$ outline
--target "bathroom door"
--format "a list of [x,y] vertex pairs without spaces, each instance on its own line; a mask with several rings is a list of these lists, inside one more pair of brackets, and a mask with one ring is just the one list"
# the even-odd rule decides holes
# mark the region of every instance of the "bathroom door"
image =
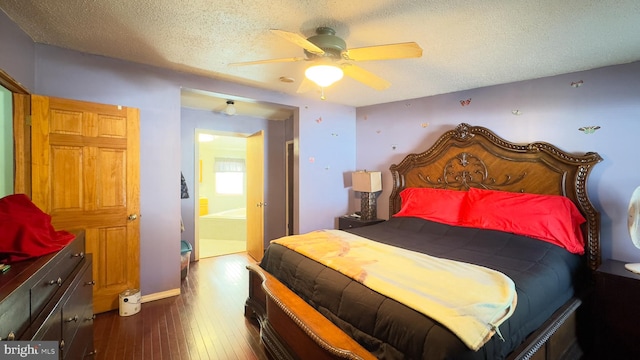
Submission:
[[264,251],[264,212],[267,205],[264,201],[264,133],[262,130],[247,137],[247,153],[246,157],[247,175],[247,204],[246,208],[247,222],[247,253],[258,262],[262,259]]

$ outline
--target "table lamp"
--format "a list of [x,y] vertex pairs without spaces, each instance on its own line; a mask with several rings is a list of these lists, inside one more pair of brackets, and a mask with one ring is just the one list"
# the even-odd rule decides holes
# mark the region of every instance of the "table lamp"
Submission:
[[375,193],[382,190],[381,181],[381,172],[371,172],[364,170],[366,171],[357,171],[352,173],[352,189],[361,193],[361,220],[373,220],[377,218],[376,197]]

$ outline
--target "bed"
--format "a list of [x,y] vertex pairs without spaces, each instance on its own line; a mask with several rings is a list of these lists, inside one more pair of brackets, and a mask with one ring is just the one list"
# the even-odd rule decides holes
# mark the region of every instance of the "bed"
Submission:
[[[603,159],[596,153],[569,154],[548,143],[515,144],[505,140],[483,127],[461,124],[441,135],[425,152],[407,155],[399,164],[390,165],[394,185],[389,200],[389,220],[378,224],[349,230],[347,236],[383,244],[406,254],[425,253],[441,261],[478,265],[511,281],[514,304],[508,315],[491,327],[485,341],[473,348],[460,333],[447,327],[441,318],[428,316],[394,297],[395,291],[386,291],[387,285],[372,290],[351,276],[333,269],[279,243],[269,245],[261,263],[248,266],[250,275],[249,296],[245,304],[245,316],[257,319],[261,330],[261,339],[271,357],[279,359],[503,359],[538,359],[579,358],[582,353],[578,339],[579,311],[589,287],[591,273],[600,264],[599,217],[587,194],[587,178],[593,166]],[[516,221],[504,221],[521,213]],[[421,283],[415,289],[428,286]]]

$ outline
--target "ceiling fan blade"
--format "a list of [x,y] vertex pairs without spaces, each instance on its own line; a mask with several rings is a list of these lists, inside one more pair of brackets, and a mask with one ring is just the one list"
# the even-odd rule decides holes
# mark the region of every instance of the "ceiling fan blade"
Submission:
[[323,55],[325,53],[322,49],[315,45],[299,34],[285,31],[276,29],[271,29],[270,31],[275,34],[301,47],[309,52],[313,54],[319,55]]
[[340,66],[344,70],[344,74],[360,82],[377,90],[384,90],[390,87],[391,83],[372,73],[362,68],[352,64],[345,63]]
[[416,42],[408,42],[406,43],[401,43],[375,46],[349,49],[343,53],[343,58],[347,60],[358,61],[380,60],[384,60],[421,57],[423,50]]
[[303,61],[307,60],[306,58],[302,57],[294,57],[290,58],[285,58],[273,59],[261,60],[245,62],[239,62],[227,64],[230,66],[240,66],[253,65],[271,63],[292,62]]

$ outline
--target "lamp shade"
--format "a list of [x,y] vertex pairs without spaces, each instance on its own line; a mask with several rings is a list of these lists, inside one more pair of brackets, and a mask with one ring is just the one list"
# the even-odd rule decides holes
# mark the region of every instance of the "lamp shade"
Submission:
[[352,190],[360,192],[376,192],[382,190],[381,181],[381,172],[357,171],[352,173]]
[[315,83],[322,88],[327,87],[339,80],[343,78],[343,70],[339,67],[332,65],[313,65],[306,69],[305,74],[307,78]]

